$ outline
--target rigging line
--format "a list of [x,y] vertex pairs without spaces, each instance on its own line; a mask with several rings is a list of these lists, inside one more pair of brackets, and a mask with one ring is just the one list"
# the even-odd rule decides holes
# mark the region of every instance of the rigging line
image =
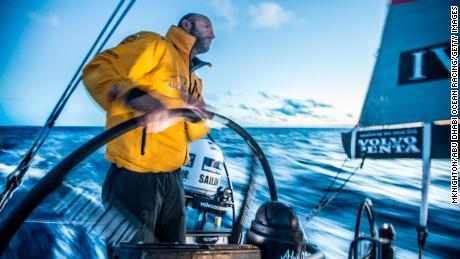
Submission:
[[[67,88],[68,92],[66,96],[63,95],[61,98],[62,100],[62,105],[56,106],[57,110],[54,114],[50,115],[50,121],[48,122],[50,125],[52,127],[57,119],[68,100],[75,90],[78,85],[81,81],[82,77],[80,76],[77,81],[73,84],[71,88]],[[125,9],[112,28],[96,52],[96,54],[100,52],[104,47],[107,42],[113,34],[116,29],[124,18],[136,0],[132,0],[129,4]],[[82,68],[91,53],[88,53],[84,61],[80,66],[77,72],[74,76],[75,77]],[[115,15],[115,11],[106,25],[103,30],[104,34],[108,27],[109,23],[111,23]],[[124,1],[121,1],[116,10],[118,12],[119,9]],[[94,44],[90,52],[92,52],[97,44]],[[98,37],[97,42],[102,38]],[[102,34],[99,35],[102,36]]]
[[244,225],[247,217],[248,217],[251,208],[254,202],[256,196],[255,183],[256,185],[257,163],[257,157],[254,151],[251,155],[251,159],[250,164],[251,170],[248,181],[247,188],[243,195],[244,198],[241,207],[240,212],[237,219],[237,225],[233,227],[232,236],[232,244],[242,244],[243,232]]
[[[68,100],[81,80],[81,75],[73,86],[69,88],[93,51],[98,42],[109,26],[125,0],[121,0],[114,11],[88,53],[78,69],[56,105],[47,120],[39,135],[33,144],[19,164],[8,176],[4,191],[2,192],[0,202],[0,211],[4,207],[14,191],[21,183],[23,177],[28,169],[32,159],[44,143],[50,132],[57,118]],[[99,52],[108,40],[136,0],[132,0],[126,8],[102,44],[98,51]]]
[[[105,39],[100,46],[96,53],[99,53],[104,47],[119,25],[131,8],[136,1],[137,0],[131,0],[131,1],[120,16],[108,34]],[[64,104],[66,103],[82,79],[82,76],[80,76],[71,89],[64,102]],[[57,118],[64,107],[64,105],[63,105],[59,107],[59,109],[54,117],[55,117],[53,123]]]
[[49,117],[47,121],[47,124],[52,123],[55,118],[55,114],[60,112],[57,111],[59,106],[63,103],[65,104],[65,97],[69,91],[73,83],[82,69],[88,59],[105,33],[114,18],[119,11],[125,0],[121,0],[118,4],[115,9],[112,13],[109,19],[106,23],[96,39],[79,66],[75,72],[71,80],[67,86],[64,92],[60,98],[57,104],[54,108]]
[[[68,92],[66,96],[64,97],[65,93],[61,98],[62,103],[55,106],[55,113],[50,115],[49,120],[48,118],[47,124],[48,128],[44,128],[43,132],[46,131],[46,135],[41,140],[38,146],[31,156],[30,161],[32,158],[44,143],[46,139],[50,133],[53,126],[58,117],[62,111],[65,105],[81,81],[83,76],[80,76],[77,81],[73,84],[71,88],[66,89]],[[125,9],[116,22],[97,51],[96,50],[96,54],[100,52],[113,34],[121,22],[134,4],[136,0],[132,0]],[[80,66],[77,72],[74,77],[79,73],[94,48],[98,44],[94,44],[90,52],[89,52]],[[109,23],[114,19],[115,13],[113,13],[105,27],[104,26],[103,33],[107,28]],[[21,170],[21,173],[19,175],[21,179],[26,172],[28,167],[28,163],[24,170]],[[124,1],[122,0],[116,8],[117,13],[119,8]],[[97,41],[99,41],[101,37],[98,37]]]
[[338,177],[338,176],[342,171],[348,159],[347,157],[343,162],[341,166],[337,172],[333,180],[330,184],[327,189],[324,193],[322,197],[320,199],[317,204],[312,211],[309,216],[307,216],[308,221],[310,217],[317,209],[321,207],[326,200],[327,195],[328,195],[331,190],[332,187],[336,181]]
[[327,195],[331,190],[332,187],[335,183],[338,177],[338,176],[342,171],[345,165],[348,160],[346,157],[342,164],[340,168],[337,172],[333,180],[330,184],[326,191],[321,198],[318,203],[319,204],[325,199]]
[[[332,197],[336,198],[334,197],[338,196],[345,186],[349,181],[354,174],[360,169],[362,168],[365,160],[365,156],[364,156],[359,166],[357,166],[354,170],[347,178],[342,184],[339,188],[337,188],[335,192],[331,197]],[[329,202],[333,200],[333,198],[329,200]]]
[[357,171],[360,167],[357,167],[347,178],[342,184],[339,188],[336,189],[336,190],[331,197],[327,199],[325,205],[329,203],[339,195],[344,188],[347,183],[348,183],[350,179]]
[[[354,174],[361,168],[363,167],[365,156],[364,156],[359,166],[356,167],[349,175],[342,184],[335,191],[330,197],[319,202],[318,204],[306,218],[307,222],[311,220],[314,216],[318,215],[321,210],[328,204],[334,200],[341,192]],[[325,196],[329,193],[325,193],[325,195],[323,196]]]
[[[225,161],[223,161],[223,166],[226,173],[226,177],[227,179],[228,185],[231,191],[231,193],[230,197],[233,204],[232,207],[232,227],[233,229],[236,223],[235,208],[234,192],[233,185],[228,172]],[[210,140],[216,143],[216,142],[212,137],[210,133],[207,134],[207,135]]]
[[[23,160],[27,165],[34,155],[34,151],[40,149],[42,143],[41,139],[46,139],[49,134],[48,132],[44,137],[44,135],[47,129],[54,126],[54,122],[59,114],[58,110],[60,106],[65,104],[66,101],[65,98],[68,94],[73,82],[74,82],[78,75],[81,70],[88,59],[112,22],[116,15],[119,11],[125,0],[121,0],[112,13],[109,19],[106,23],[88,52],[75,72],[71,80],[65,89],[64,93],[63,93],[55,106],[49,116],[45,124],[36,140],[32,146],[29,151],[30,155],[27,160]],[[23,168],[26,165],[22,165]]]
[[33,157],[38,149],[42,146],[43,142],[42,140],[47,138],[50,133],[46,132],[48,128],[53,127],[55,119],[57,118],[56,114],[59,108],[64,102],[65,105],[65,97],[68,93],[70,89],[78,74],[87,60],[94,50],[101,38],[105,33],[107,29],[112,22],[113,19],[119,11],[121,7],[125,0],[121,0],[113,12],[103,28],[99,34],[96,40],[93,44],[78,68],[74,74],[71,80],[65,89],[64,93],[63,93],[55,106],[49,116],[44,126],[40,132],[39,135],[29,150],[27,154],[18,166],[18,170],[21,171],[21,168],[25,168],[29,166],[30,161]]

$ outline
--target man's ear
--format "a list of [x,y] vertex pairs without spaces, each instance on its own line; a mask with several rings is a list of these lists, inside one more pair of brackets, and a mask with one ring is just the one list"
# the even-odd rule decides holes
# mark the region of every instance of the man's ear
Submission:
[[183,21],[182,19],[181,26],[186,32],[190,33],[191,31],[192,26],[191,22],[187,19],[184,19]]

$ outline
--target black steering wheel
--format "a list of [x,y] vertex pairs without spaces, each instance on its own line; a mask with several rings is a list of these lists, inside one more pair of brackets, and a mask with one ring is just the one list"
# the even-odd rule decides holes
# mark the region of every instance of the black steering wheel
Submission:
[[[37,183],[21,201],[15,207],[0,224],[0,255],[6,249],[11,239],[21,225],[38,205],[50,194],[57,189],[69,172],[84,159],[108,142],[129,131],[146,124],[145,115],[126,121],[103,132],[87,142],[69,155],[59,163]],[[277,201],[278,199],[275,183],[271,169],[265,156],[260,147],[247,131],[231,120],[221,115],[207,111],[201,116],[194,112],[193,110],[180,108],[171,110],[172,115],[179,117],[185,117],[193,121],[198,121],[205,117],[209,120],[213,120],[222,124],[233,130],[245,140],[251,149],[254,155],[260,162],[266,177],[268,183],[270,195],[272,201]],[[245,199],[241,210],[238,216],[237,223],[233,228],[232,239],[233,243],[239,243],[241,240],[243,225],[249,209],[248,203],[249,203],[248,195],[244,195]],[[251,177],[255,175],[255,167],[252,168]],[[251,187],[249,184],[246,192],[251,192]]]

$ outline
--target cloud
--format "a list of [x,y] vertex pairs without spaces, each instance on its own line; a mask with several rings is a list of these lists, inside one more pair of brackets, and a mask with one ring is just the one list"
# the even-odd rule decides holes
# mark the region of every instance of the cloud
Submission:
[[240,108],[244,110],[252,112],[258,115],[260,115],[262,112],[259,110],[255,108],[246,106],[247,105],[241,104],[240,103],[239,108]]
[[289,106],[295,109],[317,108],[331,108],[334,106],[327,104],[321,103],[311,99],[307,99],[303,100],[287,98],[283,101],[286,106]]
[[285,99],[284,101],[285,107],[287,107],[296,110],[303,109],[311,107],[311,105],[303,104],[305,103],[299,100],[291,99]]
[[284,106],[279,108],[273,109],[271,109],[269,114],[273,115],[274,114],[276,113],[281,114],[292,117],[297,117],[301,115],[302,115],[305,117],[311,117],[316,118],[320,117],[313,112],[314,111],[308,110],[296,109],[292,107],[288,106]]
[[282,98],[276,95],[260,91],[256,93],[262,101],[250,106],[246,103],[241,103],[237,104],[233,107],[227,107],[237,120],[244,123],[254,124],[279,125],[303,124],[308,123],[318,124],[331,122],[335,115],[334,110],[330,109],[332,105],[311,99]]
[[260,90],[258,94],[266,99],[271,100],[277,100],[277,101],[281,100],[281,98],[275,95],[269,95],[266,93],[261,91]]
[[32,20],[40,24],[48,26],[55,28],[59,27],[60,23],[60,20],[58,16],[56,15],[51,14],[49,15],[44,15],[37,12],[30,11],[29,13],[28,11],[28,17]]
[[250,109],[244,104],[241,104],[240,103],[239,108],[246,110]]
[[316,106],[314,107],[325,108],[333,108],[333,106],[328,104],[316,103],[315,104]]
[[235,7],[232,2],[232,0],[211,0],[210,3],[216,15],[224,19],[224,23],[220,25],[222,26],[221,27],[225,29],[230,30],[236,25],[236,13],[237,9]]
[[270,109],[267,116],[272,116],[275,114],[281,114],[286,116],[295,117],[304,116],[302,117],[318,118],[322,117],[315,112],[319,109],[327,108],[331,108],[332,106],[328,104],[321,103],[314,100],[309,99],[303,100],[288,98],[282,100],[281,107]]
[[264,92],[260,91],[259,90],[259,95],[267,99],[270,99],[270,96]]
[[270,2],[262,2],[255,6],[251,5],[249,8],[250,15],[252,16],[252,20],[251,25],[255,28],[279,28],[283,24],[296,21],[297,20],[301,20],[297,18],[293,12],[283,9],[283,7],[276,3]]
[[334,106],[327,104],[321,103],[311,99],[302,100],[292,99],[286,99],[284,100],[285,104],[292,106],[299,109],[302,108],[331,108]]
[[282,102],[280,104],[290,107],[294,109],[318,108],[333,108],[333,106],[328,104],[318,102],[314,100],[310,99],[301,100],[297,99],[287,98],[283,99],[278,96],[274,95],[275,94],[270,95],[264,92],[260,91],[259,90],[258,94],[265,99],[272,101]]

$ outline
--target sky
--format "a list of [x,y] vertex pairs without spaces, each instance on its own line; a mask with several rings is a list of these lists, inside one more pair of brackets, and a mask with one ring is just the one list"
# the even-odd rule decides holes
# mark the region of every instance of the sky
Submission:
[[[200,69],[197,73],[204,81],[203,95],[207,104],[217,112],[232,119],[243,126],[280,127],[339,127],[356,125],[358,119],[376,59],[388,6],[387,0],[342,0],[268,1],[221,0],[167,1],[138,0],[115,32],[104,49],[117,45],[124,37],[139,31],[153,31],[164,35],[172,24],[176,24],[183,15],[190,12],[204,13],[213,21],[216,37],[209,52],[199,57],[210,62],[214,65]],[[117,4],[117,0],[84,0],[74,1],[50,0],[44,1],[6,0],[0,2],[0,31],[2,38],[0,53],[0,126],[21,125],[43,125],[76,70]],[[92,100],[81,83],[57,120],[57,126],[104,126],[105,114]]]

